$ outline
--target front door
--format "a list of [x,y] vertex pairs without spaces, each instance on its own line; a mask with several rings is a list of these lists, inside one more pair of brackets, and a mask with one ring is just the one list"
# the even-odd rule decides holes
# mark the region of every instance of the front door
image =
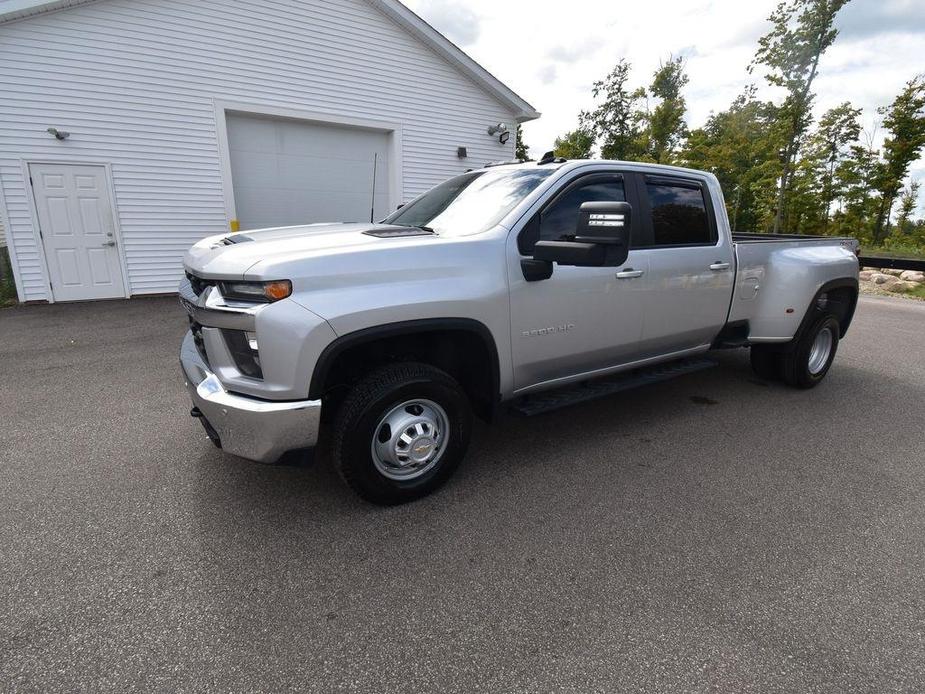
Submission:
[[[560,240],[575,234],[580,204],[594,201],[629,201],[623,176],[615,172],[589,174],[571,181],[524,226],[516,241],[518,247],[508,252],[510,285],[514,387],[518,391],[626,363],[637,356],[643,321],[643,298],[648,269],[646,252],[631,248],[626,263],[621,267],[578,267],[555,265],[550,279],[526,282],[520,264],[521,257],[532,257],[532,249],[537,240]],[[632,235],[636,235],[637,223],[634,216]]]
[[115,234],[114,215],[104,167],[95,165],[31,164],[29,168],[40,232],[55,301],[73,301],[125,297],[125,292],[120,257]]

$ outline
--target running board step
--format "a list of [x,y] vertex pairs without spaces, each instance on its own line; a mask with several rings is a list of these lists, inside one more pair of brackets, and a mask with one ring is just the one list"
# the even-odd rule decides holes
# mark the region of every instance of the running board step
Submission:
[[514,403],[509,409],[515,414],[527,417],[536,415],[646,385],[652,384],[717,366],[718,362],[712,359],[700,357],[683,359],[638,369],[608,377],[591,380],[559,389],[526,396]]

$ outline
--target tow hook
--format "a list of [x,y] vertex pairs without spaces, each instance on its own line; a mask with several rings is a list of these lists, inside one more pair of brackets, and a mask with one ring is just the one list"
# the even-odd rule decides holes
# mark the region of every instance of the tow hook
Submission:
[[203,427],[209,439],[217,448],[222,449],[222,444],[218,434],[211,424],[198,407],[194,406],[190,411],[190,416],[199,420]]

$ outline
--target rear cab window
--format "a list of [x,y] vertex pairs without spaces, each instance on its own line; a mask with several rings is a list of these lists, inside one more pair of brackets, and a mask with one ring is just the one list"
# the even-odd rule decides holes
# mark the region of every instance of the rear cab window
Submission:
[[651,226],[651,246],[673,246],[716,245],[718,237],[710,203],[704,185],[696,180],[658,176],[644,176],[642,193],[648,206]]

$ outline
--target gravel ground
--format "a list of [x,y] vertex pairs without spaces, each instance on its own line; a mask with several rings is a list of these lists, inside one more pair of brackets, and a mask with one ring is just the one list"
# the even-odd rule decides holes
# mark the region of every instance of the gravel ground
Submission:
[[889,292],[880,288],[880,286],[868,281],[861,281],[859,285],[862,294],[873,296],[890,297],[918,301],[925,301],[925,297],[918,296],[894,292]]
[[323,460],[300,466],[263,466],[222,455],[191,418],[175,359],[185,320],[174,298],[0,310],[0,533],[0,691],[604,692],[633,691],[880,692],[925,690],[925,304],[865,297],[828,379],[814,391],[795,391],[754,378],[745,351],[719,353],[719,368],[532,419],[509,419],[477,430],[468,459],[446,489],[418,503],[387,510],[366,505],[346,490]]

